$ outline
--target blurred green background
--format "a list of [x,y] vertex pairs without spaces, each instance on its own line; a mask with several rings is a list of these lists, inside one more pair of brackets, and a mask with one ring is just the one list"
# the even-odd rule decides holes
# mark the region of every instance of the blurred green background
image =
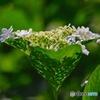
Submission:
[[[19,29],[27,29],[32,28],[34,31],[49,30],[53,29],[59,26],[67,25],[70,23],[75,26],[81,26],[90,27],[90,30],[96,33],[100,33],[100,0],[0,0],[0,31],[3,27],[8,28],[12,25],[14,27],[14,31],[18,30]],[[0,100],[51,100],[50,96],[51,90],[50,92],[48,84],[32,67],[28,59],[22,52],[14,48],[3,43],[0,43]],[[100,46],[95,43],[96,42],[92,42],[87,44],[87,47],[90,52],[90,55],[88,56],[83,55],[80,61],[77,66],[71,74],[64,82],[59,92],[59,100],[81,100],[81,97],[75,97],[73,98],[69,96],[70,91],[83,91],[85,87],[81,87],[81,85],[84,81],[85,79],[89,77],[98,64],[100,64]]]

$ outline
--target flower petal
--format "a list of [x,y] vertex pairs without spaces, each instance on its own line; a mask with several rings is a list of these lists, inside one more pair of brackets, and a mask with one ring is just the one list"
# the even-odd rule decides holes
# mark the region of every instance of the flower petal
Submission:
[[13,30],[12,25],[8,30],[5,28],[2,29],[2,35],[1,33],[0,38],[1,36],[0,41],[3,42],[7,39],[15,36],[14,35],[13,33],[12,35],[13,31],[12,33]]

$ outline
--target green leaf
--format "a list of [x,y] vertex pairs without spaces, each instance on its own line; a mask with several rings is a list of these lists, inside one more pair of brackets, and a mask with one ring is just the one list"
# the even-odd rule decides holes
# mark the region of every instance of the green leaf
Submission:
[[6,40],[5,43],[9,45],[19,49],[25,53],[27,55],[31,54],[30,53],[30,50],[28,44],[28,42],[21,38],[15,38],[17,39],[10,38]]
[[81,47],[78,45],[69,45],[71,46],[67,46],[57,51],[43,49],[39,47],[37,47],[31,48],[31,52],[29,58],[31,62],[33,67],[37,70],[40,75],[46,79],[47,79],[47,80],[56,91],[58,90],[64,80],[71,72],[75,67],[80,58],[81,54]]
[[[96,92],[100,93],[100,65],[98,66],[97,67],[93,73],[92,74],[90,78],[89,79],[88,83],[85,88],[84,91],[84,92],[88,93],[86,92]],[[97,98],[99,97],[95,96],[83,96],[82,100],[99,100]]]
[[6,43],[14,47],[19,49],[25,53],[27,55],[28,55],[31,62],[33,66],[38,72],[40,75],[46,79],[47,79],[47,80],[56,91],[58,90],[64,80],[71,72],[75,67],[80,58],[80,57],[82,53],[81,46],[79,45],[72,45],[64,47],[61,49],[60,49],[57,51],[44,49],[39,47],[30,47],[29,42],[22,38],[15,38],[17,39],[10,38],[5,41],[5,43]]

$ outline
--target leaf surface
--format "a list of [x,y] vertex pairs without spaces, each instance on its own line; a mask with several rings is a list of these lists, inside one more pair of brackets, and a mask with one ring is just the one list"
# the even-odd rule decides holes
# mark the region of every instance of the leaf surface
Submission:
[[[88,83],[85,87],[84,92],[89,93],[93,92],[97,92],[100,93],[100,65],[98,66],[97,67],[94,71],[89,79]],[[82,100],[99,100],[98,97],[99,96],[83,96]]]
[[67,46],[57,51],[43,49],[38,47],[31,48],[31,52],[29,58],[32,64],[32,65],[38,72],[41,76],[48,80],[49,84],[51,84],[53,87],[54,88],[57,90],[58,90],[64,80],[71,72],[76,66],[76,65],[80,58],[81,54],[81,47],[78,45],[69,45],[71,46]]

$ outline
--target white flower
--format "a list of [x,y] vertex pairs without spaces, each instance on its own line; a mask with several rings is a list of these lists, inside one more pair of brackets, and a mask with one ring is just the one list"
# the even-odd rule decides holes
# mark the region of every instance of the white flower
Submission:
[[75,36],[68,36],[67,35],[66,40],[68,44],[72,44],[76,42],[75,40]]
[[86,49],[85,45],[81,45],[82,51],[83,54],[88,55],[89,55],[89,51]]
[[82,27],[78,27],[76,31],[73,35],[74,37],[75,35],[75,39],[76,37],[79,41],[80,40],[84,41],[85,39],[85,41],[88,40],[94,39],[100,37],[100,35],[98,34],[93,33],[90,31],[89,30],[88,26],[86,29],[83,25]]
[[0,41],[3,42],[7,39],[9,38],[13,38],[14,36],[13,31],[12,33],[13,30],[12,25],[8,30],[5,28],[2,29],[2,34],[0,36]]
[[95,42],[98,44],[100,44],[100,39],[99,39]]
[[78,34],[80,32],[81,33],[85,33],[89,32],[89,28],[87,26],[86,29],[83,25],[82,27],[78,27],[77,30]]
[[94,39],[100,37],[100,35],[98,34],[92,33],[91,30],[90,32],[88,27],[86,28],[82,26],[83,27],[78,27],[74,33],[70,36],[69,35],[66,39],[69,44],[76,43],[74,42],[80,41],[80,42],[89,40]]
[[16,35],[20,37],[25,36],[30,36],[32,32],[32,29],[29,29],[29,31],[25,30],[18,31],[17,30]]
[[[78,27],[75,32],[71,35],[66,37],[66,40],[69,45],[73,44],[77,44],[81,45],[82,51],[83,54],[88,55],[89,53],[90,52],[86,49],[85,45],[82,45],[81,42],[84,41],[95,39],[100,37],[100,35],[98,34],[93,33],[90,31],[89,30],[88,26],[86,29],[83,25],[82,27]],[[100,43],[100,39],[99,40],[98,38],[97,43]]]

